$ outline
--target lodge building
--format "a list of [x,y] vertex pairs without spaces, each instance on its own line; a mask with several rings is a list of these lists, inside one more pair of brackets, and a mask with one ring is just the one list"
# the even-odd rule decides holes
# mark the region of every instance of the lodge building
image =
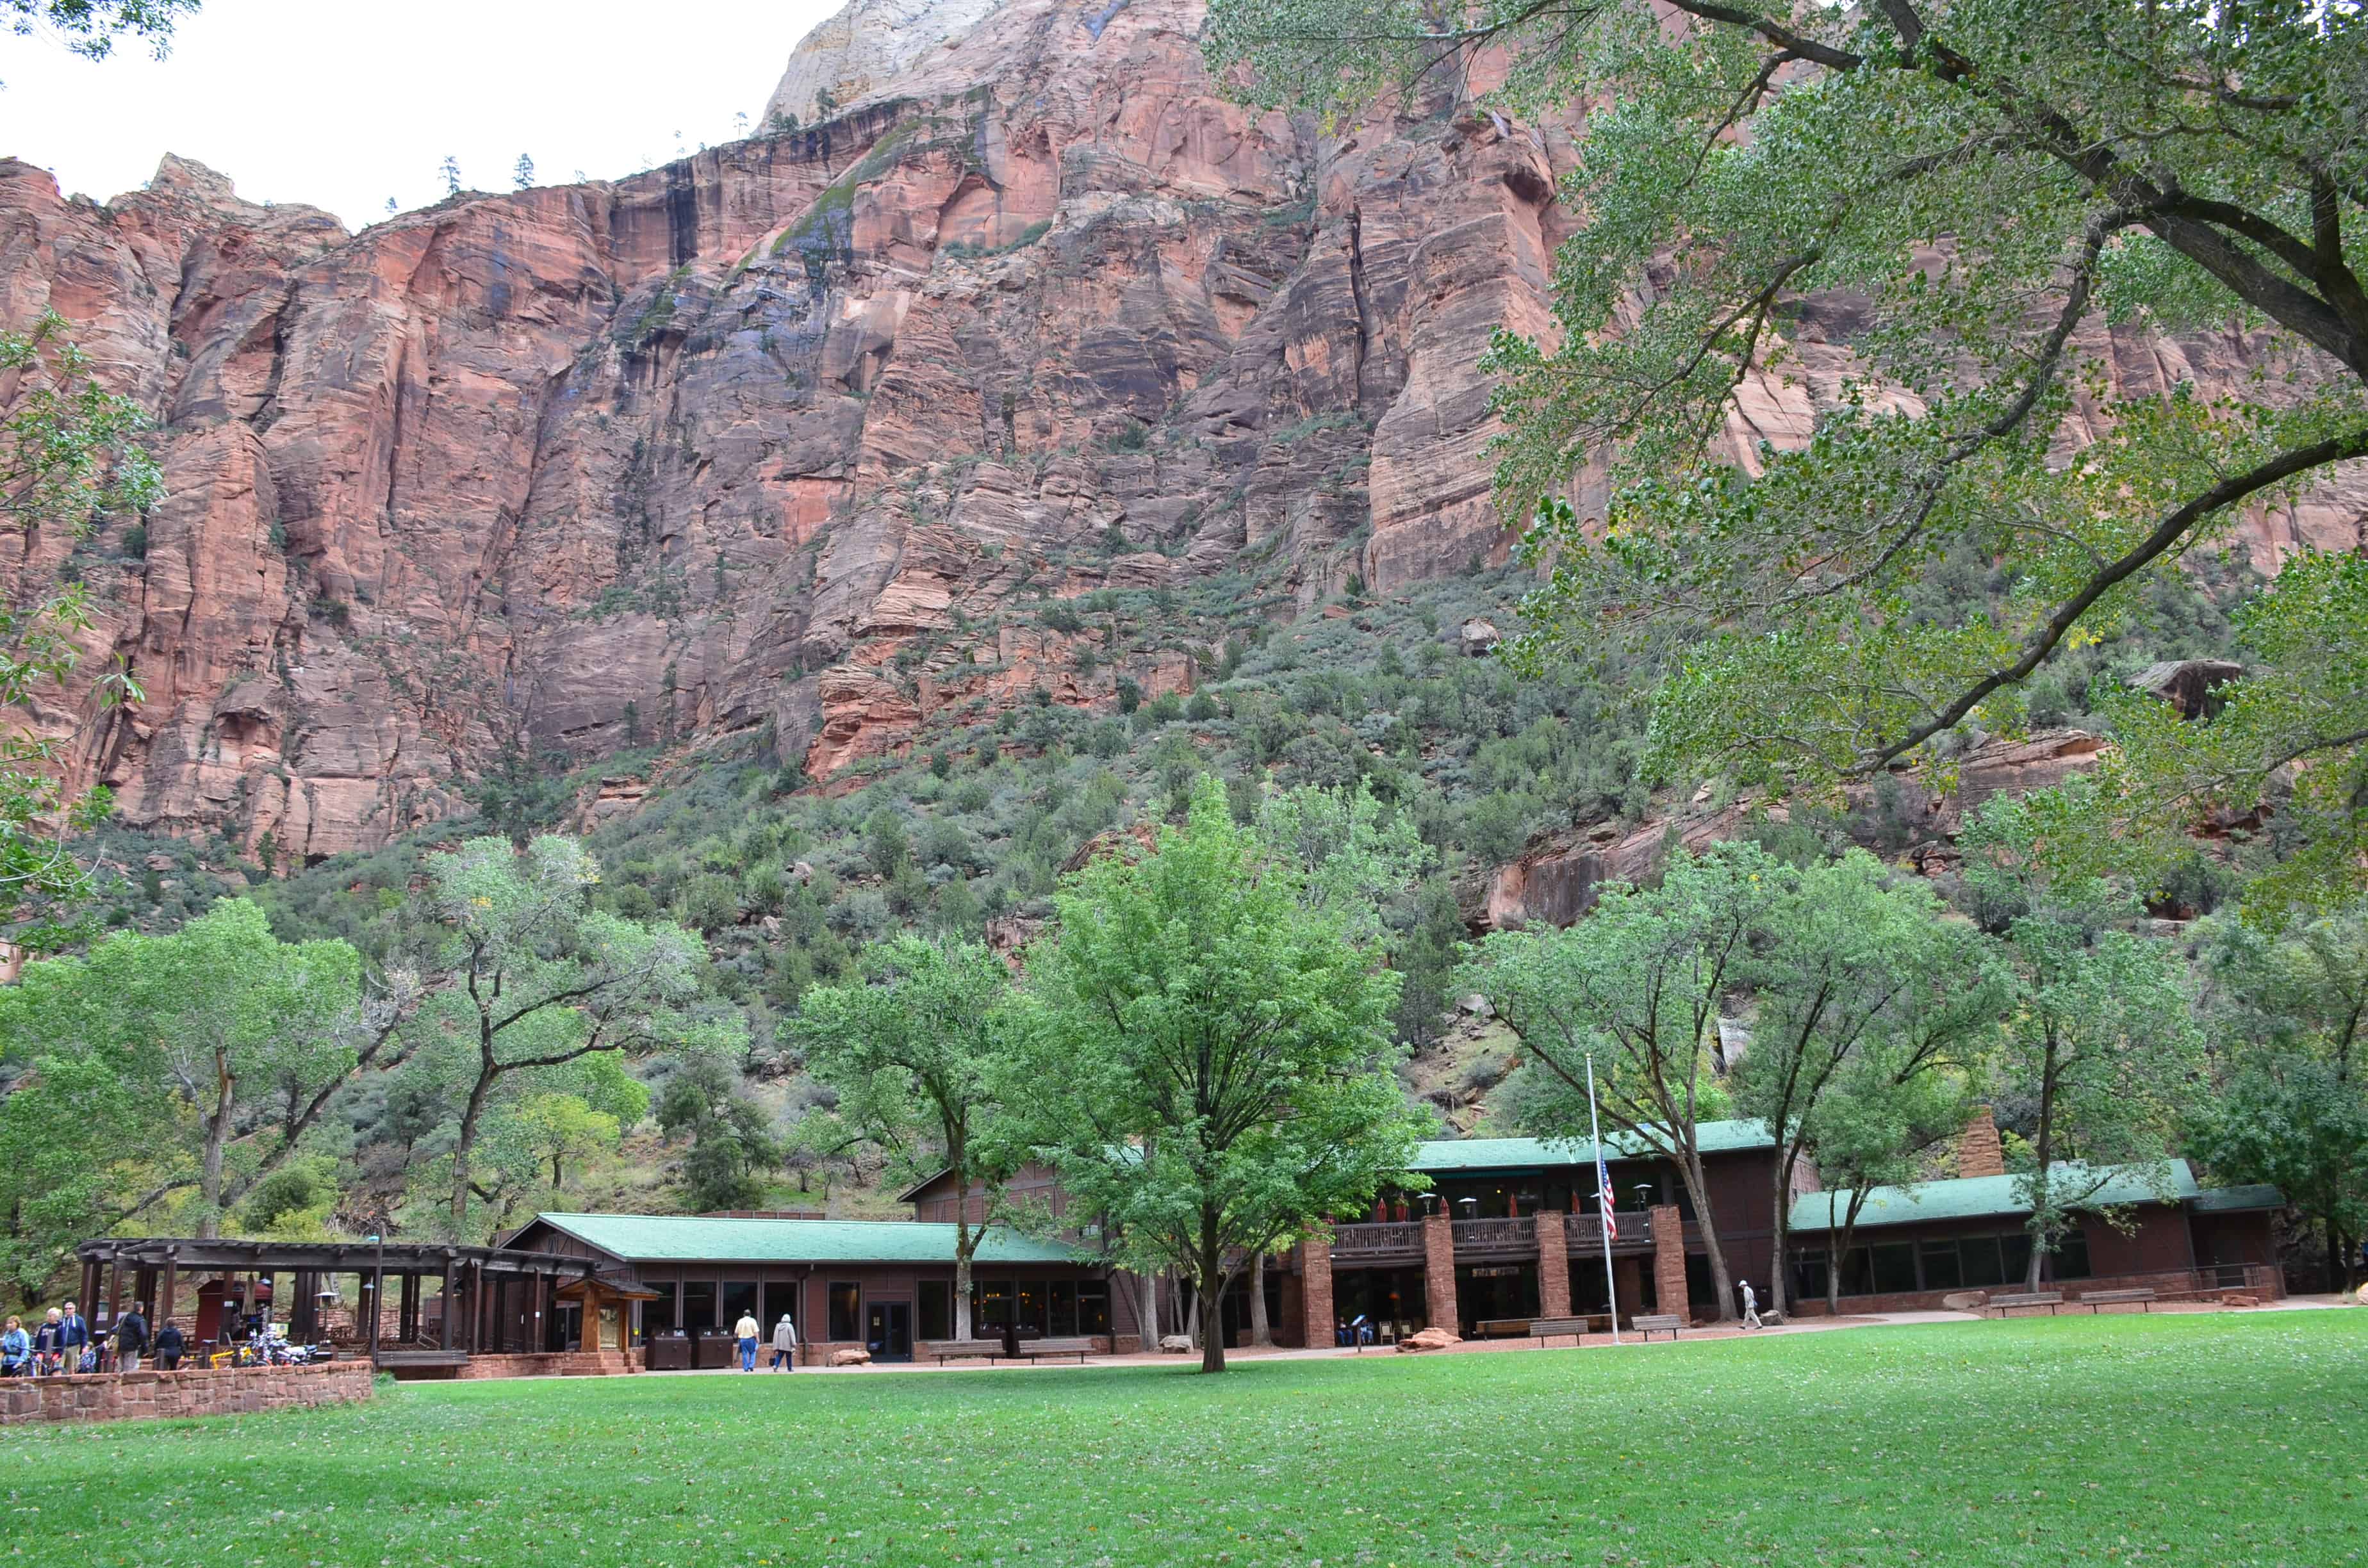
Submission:
[[[84,1244],[85,1295],[102,1328],[126,1289],[154,1290],[158,1267],[209,1268],[245,1293],[287,1268],[300,1301],[335,1270],[360,1274],[361,1318],[391,1289],[378,1355],[422,1376],[722,1366],[732,1358],[728,1330],[746,1312],[767,1328],[789,1314],[807,1356],[860,1347],[877,1362],[921,1358],[953,1332],[955,1213],[984,1220],[985,1193],[959,1193],[942,1174],[900,1194],[915,1220],[543,1213],[491,1248],[380,1247],[381,1278],[368,1278],[369,1247],[101,1239]],[[1434,1324],[1471,1336],[1517,1331],[1531,1318],[1717,1312],[1701,1220],[1672,1164],[1622,1135],[1603,1142],[1615,1202],[1608,1227],[1597,1199],[1593,1144],[1520,1138],[1429,1142],[1414,1160],[1429,1190],[1386,1196],[1368,1212],[1271,1261],[1262,1274],[1268,1321],[1283,1345],[1385,1342]],[[2284,1201],[2273,1187],[2202,1189],[2183,1160],[2169,1162],[2167,1185],[2135,1172],[2067,1173],[2089,1194],[2075,1226],[2042,1265],[2042,1279],[2067,1291],[2144,1287],[2167,1296],[2241,1290],[2266,1300],[2283,1293],[2271,1220]],[[2029,1260],[2028,1218],[1986,1112],[1959,1139],[1953,1176],[1866,1195],[1838,1280],[1843,1312],[1941,1306],[1966,1291],[2020,1289]],[[991,1228],[973,1259],[973,1332],[1092,1340],[1107,1352],[1145,1346],[1143,1284],[1101,1262],[1090,1225],[1054,1239]],[[1768,1295],[1779,1153],[1762,1123],[1721,1120],[1699,1128],[1708,1200],[1730,1277]],[[1803,1168],[1788,1196],[1790,1286],[1795,1312],[1825,1312],[1827,1250],[1852,1201]],[[1237,1345],[1250,1333],[1247,1270],[1224,1302],[1219,1332]],[[1048,1172],[1024,1173],[1019,1192],[1061,1216],[1062,1196]]]

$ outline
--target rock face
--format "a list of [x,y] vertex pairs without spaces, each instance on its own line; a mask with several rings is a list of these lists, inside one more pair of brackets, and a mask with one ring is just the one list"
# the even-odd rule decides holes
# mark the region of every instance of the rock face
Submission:
[[[0,536],[0,584],[22,595],[73,570],[100,608],[87,652],[127,660],[148,699],[104,715],[54,696],[29,715],[141,828],[273,839],[285,864],[374,845],[455,808],[457,789],[509,746],[590,758],[624,745],[762,734],[816,777],[898,750],[950,710],[988,715],[1044,690],[1066,705],[1190,689],[1198,648],[1110,655],[1085,634],[983,622],[1019,592],[1163,585],[1224,569],[1246,551],[1284,562],[1303,609],[1360,577],[1377,592],[1507,553],[1489,491],[1487,388],[1473,369],[1497,326],[1545,332],[1549,258],[1573,222],[1554,193],[1572,157],[1566,127],[1512,123],[1445,96],[1324,136],[1312,120],[1248,112],[1217,95],[1201,65],[1194,0],[861,0],[800,47],[775,105],[802,122],[622,180],[452,199],[349,235],[322,212],[243,202],[222,176],[169,157],[150,187],[105,206],[64,199],[40,169],[0,162],[0,314],[16,323],[53,306],[108,372],[153,411],[169,488],[138,558],[120,521],[87,539]],[[1752,388],[1736,437],[1797,438],[1833,384],[1845,318],[1804,312],[1805,381]],[[2107,342],[2121,391],[2241,375],[2249,339]],[[2260,523],[2258,548],[2357,540],[2362,497],[2341,485]],[[585,812],[632,808],[622,781]]]

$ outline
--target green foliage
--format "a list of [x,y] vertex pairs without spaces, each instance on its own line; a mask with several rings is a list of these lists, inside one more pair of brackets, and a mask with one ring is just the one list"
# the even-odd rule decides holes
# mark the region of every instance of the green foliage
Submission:
[[[1299,862],[1234,823],[1221,785],[1204,779],[1181,829],[1162,828],[1154,852],[1136,860],[1108,857],[1077,872],[1056,899],[1061,926],[1030,957],[1039,1009],[1006,1101],[1025,1119],[1014,1142],[1058,1168],[1076,1210],[1101,1216],[1112,1256],[1143,1272],[1173,1267],[1198,1287],[1206,1320],[1242,1263],[1366,1203],[1385,1180],[1401,1180],[1422,1127],[1399,1095],[1388,1026],[1398,982],[1349,940],[1341,915],[1315,901]],[[1222,1335],[1204,1335],[1204,1370],[1224,1369]]]
[[767,1187],[763,1173],[780,1160],[781,1151],[764,1111],[742,1092],[737,1074],[727,1061],[707,1055],[689,1062],[668,1083],[657,1102],[656,1121],[668,1137],[689,1136],[693,1142],[682,1164],[688,1203],[697,1212],[754,1208],[761,1202]]

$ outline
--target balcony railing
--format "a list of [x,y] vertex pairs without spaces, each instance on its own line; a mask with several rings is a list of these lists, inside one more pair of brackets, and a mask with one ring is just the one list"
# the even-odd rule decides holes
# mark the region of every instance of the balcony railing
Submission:
[[1533,1217],[1520,1217],[1455,1221],[1452,1223],[1454,1252],[1459,1258],[1496,1256],[1533,1257],[1537,1250]]
[[[1570,1214],[1565,1216],[1567,1251],[1575,1256],[1584,1252],[1600,1252],[1603,1244],[1600,1215],[1597,1214]],[[1613,1245],[1615,1250],[1649,1247],[1652,1242],[1652,1221],[1649,1211],[1615,1211],[1613,1215],[1616,1234]]]
[[1422,1225],[1418,1221],[1344,1224],[1336,1226],[1331,1252],[1336,1264],[1408,1260],[1418,1261],[1424,1256]]

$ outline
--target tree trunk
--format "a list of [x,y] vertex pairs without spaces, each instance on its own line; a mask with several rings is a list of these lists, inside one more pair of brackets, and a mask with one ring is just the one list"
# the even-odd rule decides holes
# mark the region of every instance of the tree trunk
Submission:
[[2045,1250],[2042,1221],[2048,1205],[2052,1155],[2053,1108],[2056,1073],[2055,1047],[2051,1038],[2044,1057],[2037,1136],[2034,1147],[2036,1167],[2032,1193],[2032,1248],[2026,1274],[2025,1291],[2035,1292],[2039,1288]]
[[1225,1369],[1224,1338],[1222,1293],[1224,1288],[1219,1214],[1214,1205],[1203,1204],[1198,1261],[1199,1275],[1196,1302],[1201,1341],[1202,1372],[1220,1373]]
[[1768,1291],[1769,1311],[1775,1315],[1788,1311],[1789,1287],[1786,1250],[1789,1232],[1790,1190],[1798,1158],[1798,1149],[1796,1145],[1787,1151],[1780,1164],[1773,1204],[1771,1262]]
[[224,1153],[234,1102],[236,1078],[230,1067],[226,1051],[218,1045],[214,1052],[217,1079],[217,1103],[206,1127],[206,1139],[200,1179],[201,1212],[198,1227],[199,1239],[213,1239],[221,1236]]
[[[1712,1277],[1712,1285],[1717,1302],[1717,1322],[1734,1322],[1738,1317],[1730,1274],[1725,1258],[1707,1197],[1707,1186],[1698,1149],[1688,1148],[1679,1168],[1692,1200]],[[1682,1316],[1688,1304],[1680,1303],[1676,1309]],[[1672,1310],[1666,1302],[1659,1309],[1665,1312]]]
[[453,1186],[450,1214],[454,1241],[465,1239],[468,1200],[472,1191],[469,1177],[470,1161],[483,1110],[496,1074],[482,1071],[465,1108],[454,1151]]
[[[972,1337],[972,1275],[973,1255],[975,1249],[975,1236],[965,1223],[958,1220],[958,1241],[954,1290],[952,1328],[955,1339],[966,1340]],[[957,1216],[962,1212],[958,1206]]]
[[1157,1351],[1160,1338],[1159,1284],[1156,1276],[1145,1275],[1137,1277],[1136,1290],[1138,1301],[1138,1328],[1143,1350]]
[[1274,1342],[1266,1307],[1265,1280],[1267,1258],[1261,1251],[1252,1260],[1249,1282],[1250,1324],[1250,1343],[1255,1347],[1271,1347]]

